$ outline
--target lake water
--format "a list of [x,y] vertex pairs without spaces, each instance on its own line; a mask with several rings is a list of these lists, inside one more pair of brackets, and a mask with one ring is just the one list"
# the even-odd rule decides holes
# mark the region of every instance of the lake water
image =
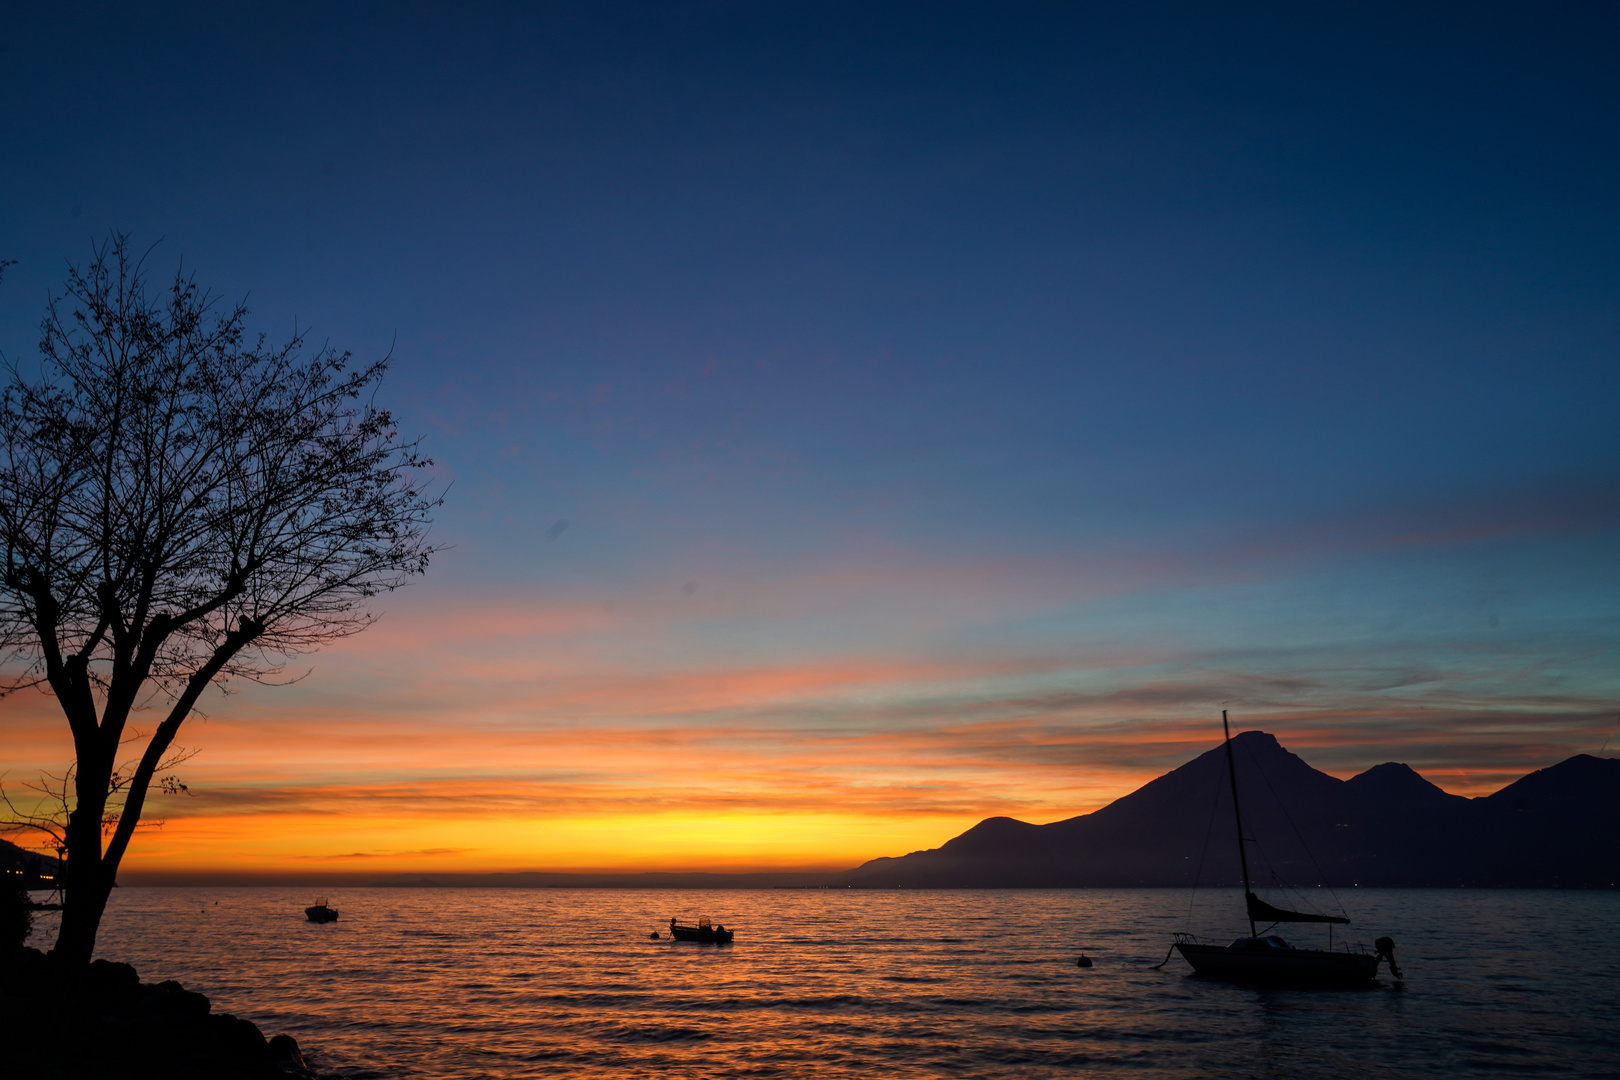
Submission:
[[[293,1033],[322,1073],[358,1078],[681,1077],[1278,1077],[1523,1076],[1620,1077],[1620,892],[1349,890],[1340,894],[1362,937],[1393,935],[1406,980],[1360,990],[1255,989],[1192,978],[1180,958],[1154,972],[1177,929],[1234,937],[1241,900],[1236,892],[1171,890],[797,891],[347,889],[330,897],[342,918],[323,926],[305,921],[306,890],[121,888],[113,896],[98,954],[136,964],[144,980],[177,979],[270,1033]],[[671,917],[711,916],[738,931],[731,947],[651,940]],[[1312,945],[1325,932],[1302,926],[1287,936]],[[41,919],[34,944],[49,945],[54,919]],[[1082,948],[1096,966],[1074,965]]]

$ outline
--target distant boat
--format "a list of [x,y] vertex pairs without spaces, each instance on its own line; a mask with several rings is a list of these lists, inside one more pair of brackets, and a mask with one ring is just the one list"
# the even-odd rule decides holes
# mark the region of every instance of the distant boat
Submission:
[[325,923],[335,921],[340,917],[338,910],[329,906],[327,897],[316,897],[315,904],[306,908],[305,913],[310,922]]
[[669,923],[669,931],[672,938],[681,941],[691,941],[713,943],[729,943],[733,941],[734,931],[729,930],[718,924],[712,925],[709,918],[701,917],[696,927],[680,924],[673,916]]
[[[1248,864],[1228,719],[1225,709],[1222,714],[1228,774],[1232,795],[1250,936],[1222,945],[1206,943],[1187,933],[1177,934],[1172,946],[1199,974],[1223,978],[1302,983],[1366,983],[1376,978],[1380,961],[1387,959],[1393,976],[1402,978],[1393,956],[1393,940],[1379,937],[1374,954],[1360,948],[1332,949],[1331,926],[1349,924],[1348,917],[1299,912],[1278,908],[1261,899],[1253,891]],[[1282,922],[1329,924],[1329,949],[1296,948],[1275,934],[1263,934],[1256,928],[1262,923],[1274,925]]]

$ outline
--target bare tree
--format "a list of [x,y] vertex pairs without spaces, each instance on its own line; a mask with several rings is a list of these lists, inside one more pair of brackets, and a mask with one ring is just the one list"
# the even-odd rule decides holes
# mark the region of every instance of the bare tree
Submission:
[[[438,499],[426,490],[423,468],[431,464],[370,398],[388,360],[352,367],[350,353],[307,348],[302,332],[277,347],[247,333],[243,305],[223,305],[182,272],[154,296],[126,236],[114,234],[85,267],[73,267],[42,321],[37,370],[7,360],[0,423],[0,639],[10,656],[9,691],[37,685],[56,697],[74,742],[64,912],[55,952],[70,963],[89,961],[105,904],[154,782],[183,724],[208,685],[236,678],[273,681],[291,657],[370,625],[365,601],[425,571],[432,550],[426,531]],[[120,776],[119,749],[140,709],[157,720],[133,769]]]
[[[24,795],[14,798],[0,775],[0,836],[32,839],[36,846],[60,856],[68,849],[67,828],[77,801],[76,765],[70,764],[63,773],[40,772],[35,780],[23,782]],[[111,835],[118,827],[125,805],[130,783],[139,770],[140,758],[124,760],[110,771],[108,782],[108,795],[103,805],[101,824],[103,837]],[[148,784],[167,794],[191,794],[188,786],[172,770],[198,754],[195,748],[171,746]],[[124,744],[145,744],[148,735],[132,729],[126,733]],[[137,828],[161,827],[165,822],[145,814],[137,824]]]

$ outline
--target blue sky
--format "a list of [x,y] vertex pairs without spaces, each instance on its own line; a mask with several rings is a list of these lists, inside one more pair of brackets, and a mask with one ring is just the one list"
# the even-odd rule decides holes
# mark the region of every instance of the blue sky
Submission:
[[[0,287],[0,347],[26,360],[45,295],[108,229],[133,232],[161,277],[180,259],[226,298],[249,294],[257,326],[278,337],[297,324],[364,357],[394,349],[385,399],[426,442],[452,488],[436,534],[452,545],[425,582],[388,603],[400,635],[317,657],[312,681],[248,700],[274,717],[360,709],[385,728],[409,708],[385,699],[391,663],[432,672],[464,730],[641,730],[677,716],[722,733],[764,720],[798,734],[759,753],[814,757],[827,724],[874,738],[926,727],[941,754],[966,740],[989,755],[960,775],[936,832],[996,808],[1044,820],[1089,808],[1204,746],[1200,729],[1225,703],[1341,773],[1400,756],[1469,794],[1600,743],[1615,721],[1620,514],[1616,176],[1620,80],[1611,54],[1620,14],[1602,4],[1297,5],[726,4],[58,6],[14,13],[0,33],[0,257],[19,260]],[[869,673],[721,703],[626,695],[577,714],[551,696],[566,677],[768,670]],[[481,610],[536,617],[494,643],[432,634]],[[302,766],[243,760],[214,786],[294,783]],[[481,706],[471,656],[508,658],[500,708]],[[993,753],[996,740],[1064,749],[1066,775]],[[688,781],[638,766],[638,783],[672,793]],[[833,754],[820,771],[848,780],[861,762]],[[969,740],[961,726],[993,722],[1002,734]]]

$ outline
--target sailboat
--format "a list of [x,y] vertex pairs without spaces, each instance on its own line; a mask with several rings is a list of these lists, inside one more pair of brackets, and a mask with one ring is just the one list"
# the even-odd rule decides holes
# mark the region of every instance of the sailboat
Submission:
[[[1392,938],[1379,938],[1372,954],[1361,948],[1332,949],[1331,926],[1349,924],[1348,917],[1293,911],[1275,907],[1254,894],[1248,863],[1229,724],[1225,709],[1222,714],[1225,751],[1238,839],[1238,849],[1250,935],[1226,945],[1207,943],[1185,933],[1176,934],[1172,947],[1201,975],[1224,978],[1303,983],[1363,983],[1375,980],[1380,963],[1387,960],[1392,976],[1402,978],[1394,959]],[[1275,934],[1260,932],[1259,925],[1266,924],[1266,930],[1282,922],[1329,924],[1329,949],[1297,948]]]

